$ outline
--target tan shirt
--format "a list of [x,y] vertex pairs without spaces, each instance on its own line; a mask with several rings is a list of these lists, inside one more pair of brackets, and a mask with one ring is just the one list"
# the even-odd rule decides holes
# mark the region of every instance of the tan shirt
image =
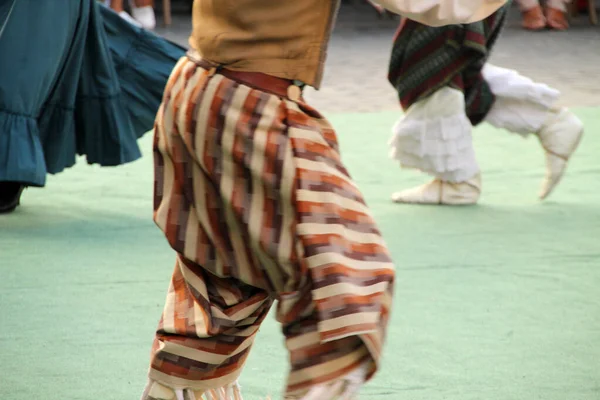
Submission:
[[[299,80],[318,89],[322,78],[327,46],[339,4],[339,0],[194,0],[193,15],[193,30],[189,43],[204,58],[233,70],[260,72],[283,78]],[[437,26],[460,23],[468,23],[484,19],[505,4],[506,0],[372,0],[389,10],[424,24]]]

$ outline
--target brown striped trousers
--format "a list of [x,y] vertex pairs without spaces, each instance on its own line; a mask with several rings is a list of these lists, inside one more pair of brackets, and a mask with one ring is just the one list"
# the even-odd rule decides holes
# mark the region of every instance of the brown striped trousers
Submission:
[[154,142],[155,178],[154,219],[177,254],[175,268],[151,355],[150,382],[143,399],[176,398],[152,393],[194,392],[197,400],[219,390],[225,400],[238,398],[233,389],[260,326],[273,302],[277,302],[277,319],[282,325],[291,365],[286,388],[286,396],[300,396],[316,384],[330,382],[367,363],[369,379],[378,367],[391,305],[394,272],[390,256],[361,194],[342,164],[334,131],[326,120],[308,105],[252,88],[202,68],[185,56],[178,63],[171,76],[156,120]]

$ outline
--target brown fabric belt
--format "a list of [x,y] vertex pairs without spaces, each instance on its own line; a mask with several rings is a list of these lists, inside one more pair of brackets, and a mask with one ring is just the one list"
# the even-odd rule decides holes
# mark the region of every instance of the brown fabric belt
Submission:
[[232,80],[258,90],[273,94],[280,97],[284,97],[294,101],[301,99],[302,87],[295,84],[293,80],[277,77],[259,72],[237,71],[227,69],[222,66],[201,58],[196,53],[188,52],[186,56],[200,67],[213,73],[222,75]]

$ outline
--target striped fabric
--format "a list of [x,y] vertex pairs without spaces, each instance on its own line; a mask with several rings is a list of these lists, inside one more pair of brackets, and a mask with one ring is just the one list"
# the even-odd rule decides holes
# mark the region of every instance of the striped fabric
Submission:
[[291,365],[286,391],[287,395],[302,395],[315,384],[331,382],[367,362],[370,378],[377,369],[390,310],[394,273],[389,254],[363,198],[341,162],[335,134],[329,123],[312,108],[238,83],[219,74],[212,75],[184,56],[175,68],[166,89],[155,127],[155,221],[177,253],[175,269],[153,348],[149,377],[153,381],[172,388],[190,388],[200,392],[229,385],[238,378],[261,323],[273,302],[277,301],[277,319],[281,322]]
[[466,112],[472,124],[476,125],[484,119],[494,102],[495,98],[488,85],[483,78],[481,70],[488,57],[489,53],[501,31],[510,5],[510,1],[485,20],[471,24],[431,27],[403,18],[394,40],[387,78],[397,91],[402,108],[406,111],[412,104],[429,96],[446,85],[461,90],[465,94]]

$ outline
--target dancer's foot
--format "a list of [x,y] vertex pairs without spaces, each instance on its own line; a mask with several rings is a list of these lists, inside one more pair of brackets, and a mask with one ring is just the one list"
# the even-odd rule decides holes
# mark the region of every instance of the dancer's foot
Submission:
[[[357,399],[358,392],[364,383],[367,372],[367,366],[364,364],[354,370],[345,376],[337,380],[330,383],[317,385],[312,388],[308,393],[300,398],[300,400],[350,400]],[[286,400],[299,399],[296,397],[286,396]]]
[[544,15],[541,7],[538,5],[534,7],[527,10],[522,11],[522,25],[524,29],[531,30],[543,30],[546,26],[546,19]]
[[20,198],[23,190],[25,186],[19,182],[10,182],[4,181],[0,183],[0,213],[8,213],[14,211],[16,207],[20,204]]
[[118,13],[120,17],[128,22],[133,25],[137,27],[142,27],[142,24],[135,19],[125,11],[122,11]]
[[481,191],[481,179],[479,174],[474,177],[464,182],[454,183],[447,182],[437,179],[423,185],[409,189],[394,193],[392,196],[392,200],[397,203],[420,204],[443,205],[469,205],[476,204],[479,198]]
[[154,29],[156,25],[156,20],[154,10],[152,6],[144,6],[142,7],[132,8],[132,15],[135,20],[145,29],[150,30]]
[[569,159],[576,149],[582,137],[584,128],[581,120],[567,109],[562,109],[554,112],[538,133],[538,137],[546,153],[546,175],[543,181],[540,196],[541,200],[547,198],[560,181],[566,169],[567,165]]
[[206,390],[182,389],[174,389],[163,385],[153,380],[149,380],[140,399],[143,400],[168,400],[187,399],[210,400],[243,400],[241,393],[240,387],[237,382],[218,388]]
[[569,25],[565,12],[551,7],[547,7],[545,11],[546,15],[546,22],[548,27],[555,30],[564,30],[568,29]]

